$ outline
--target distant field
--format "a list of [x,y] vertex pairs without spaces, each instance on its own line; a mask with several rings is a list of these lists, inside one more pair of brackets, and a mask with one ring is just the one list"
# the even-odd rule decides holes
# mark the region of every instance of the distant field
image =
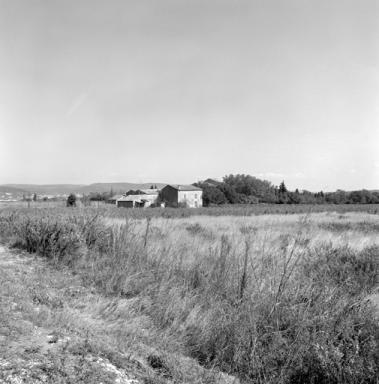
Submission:
[[[298,204],[263,204],[241,205],[224,205],[212,207],[190,208],[137,208],[133,209],[127,208],[118,208],[114,205],[93,201],[89,207],[84,207],[79,200],[78,208],[99,213],[104,216],[141,218],[154,217],[164,217],[168,218],[198,216],[198,215],[213,216],[245,216],[275,214],[296,214],[307,213],[330,212],[344,213],[349,212],[364,212],[372,214],[379,214],[379,204],[322,204],[318,205]],[[22,201],[16,202],[0,202],[0,209],[5,208],[39,208],[37,209],[46,208],[65,208],[67,202],[61,201],[40,202],[40,201],[27,203]]]
[[[120,209],[109,205],[85,208],[5,208],[0,211],[0,230],[3,242],[43,256],[58,266],[67,266],[83,279],[83,283],[116,300],[128,300],[128,316],[145,317],[144,322],[137,321],[134,325],[139,330],[131,332],[128,324],[122,321],[123,313],[118,313],[111,332],[117,332],[121,347],[142,342],[160,350],[165,358],[171,354],[189,356],[205,368],[216,368],[249,383],[377,383],[379,328],[377,309],[370,298],[377,299],[379,263],[379,205],[322,205],[318,206],[278,205],[229,206],[197,209]],[[180,382],[180,366],[169,373],[175,382]]]
[[118,208],[106,205],[105,210],[102,214],[118,217],[133,217],[137,218],[154,217],[165,217],[170,218],[196,216],[200,215],[209,216],[248,216],[272,214],[281,214],[285,215],[290,214],[313,213],[322,212],[336,212],[340,213],[351,212],[364,212],[374,214],[379,214],[379,204],[346,204],[336,205],[332,204],[314,205],[302,205],[266,204],[253,204],[251,205],[226,205],[213,207],[191,208],[156,208],[136,209]]

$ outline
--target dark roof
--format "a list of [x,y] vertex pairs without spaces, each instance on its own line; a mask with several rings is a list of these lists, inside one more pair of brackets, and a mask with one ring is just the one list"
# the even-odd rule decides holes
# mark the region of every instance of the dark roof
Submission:
[[202,191],[202,189],[192,185],[176,185],[170,184],[171,187],[178,190],[179,191]]
[[115,195],[109,198],[108,200],[117,200],[123,196],[124,195],[119,194],[121,195]]
[[130,190],[125,194],[128,195],[158,195],[159,191],[158,189],[139,189],[137,190]]
[[145,194],[150,195],[158,195],[159,193],[159,189],[153,189],[149,188],[151,189],[141,189],[139,190]]
[[221,184],[222,184],[222,182],[209,178],[205,180],[201,183],[209,186],[215,186],[215,187]]

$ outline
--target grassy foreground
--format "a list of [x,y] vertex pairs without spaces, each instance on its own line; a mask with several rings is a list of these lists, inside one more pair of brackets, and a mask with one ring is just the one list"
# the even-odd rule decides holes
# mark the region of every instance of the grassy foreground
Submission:
[[168,353],[160,342],[160,332],[145,315],[132,309],[132,304],[128,299],[101,296],[93,287],[85,287],[80,277],[64,267],[54,268],[41,257],[33,257],[23,252],[0,247],[0,384],[115,384],[162,384],[175,382],[198,383],[215,383],[232,384],[233,380],[227,376],[211,370],[202,369],[194,360]]
[[12,246],[43,256],[58,268],[68,267],[85,287],[91,287],[102,297],[115,303],[117,310],[108,309],[117,324],[118,342],[114,348],[123,352],[146,353],[141,345],[160,351],[158,355],[151,353],[146,364],[159,372],[158,379],[180,382],[219,382],[220,377],[192,372],[177,362],[173,363],[172,356],[188,356],[207,369],[215,368],[251,383],[377,383],[379,360],[378,352],[379,326],[374,307],[367,298],[377,290],[379,265],[378,214],[352,214],[270,215],[251,217],[221,217],[151,218],[143,219],[112,217],[89,210],[37,210],[5,210],[0,213],[0,228],[2,239]]

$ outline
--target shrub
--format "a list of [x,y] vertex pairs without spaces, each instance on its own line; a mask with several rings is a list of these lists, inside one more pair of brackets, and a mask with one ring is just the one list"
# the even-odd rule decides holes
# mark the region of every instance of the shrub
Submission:
[[66,202],[66,206],[69,207],[75,207],[76,205],[76,197],[75,195],[71,193],[68,197]]
[[38,253],[46,257],[54,259],[62,259],[65,255],[75,253],[80,245],[80,240],[75,225],[60,219],[55,219],[51,217],[43,217],[36,219],[28,217],[24,217],[14,224],[14,232],[16,235],[16,244],[20,247],[31,253]]

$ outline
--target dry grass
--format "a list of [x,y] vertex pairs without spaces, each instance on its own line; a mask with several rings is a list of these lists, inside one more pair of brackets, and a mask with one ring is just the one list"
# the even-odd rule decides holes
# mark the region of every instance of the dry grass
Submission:
[[[332,213],[250,216],[196,216],[169,219],[159,217],[150,219],[116,218],[102,215],[94,216],[91,210],[67,210],[57,211],[37,210],[26,213],[6,211],[0,216],[0,225],[4,238],[16,246],[40,253],[60,266],[67,265],[80,276],[85,286],[94,286],[100,292],[114,298],[118,312],[116,319],[122,323],[133,312],[135,338],[168,354],[186,355],[196,359],[204,367],[219,369],[249,382],[260,383],[376,383],[378,362],[377,346],[379,329],[372,307],[366,297],[377,289],[379,251],[378,232],[379,216],[365,213]],[[162,378],[187,376],[166,358],[159,355],[151,358],[150,365],[156,365]],[[131,338],[129,323],[116,329],[130,336],[120,339],[128,348]]]
[[[193,360],[177,354],[179,348],[167,339],[145,314],[135,309],[135,301],[101,295],[92,287],[84,286],[80,276],[72,274],[71,270],[65,267],[53,268],[43,258],[33,258],[17,251],[10,251],[0,247],[0,382],[6,384],[20,383],[35,384],[48,383],[77,384],[111,384],[157,383],[166,384],[174,382],[199,383],[217,383],[232,384],[232,380],[216,371],[203,369]],[[165,368],[165,372],[154,362],[161,361]]]

